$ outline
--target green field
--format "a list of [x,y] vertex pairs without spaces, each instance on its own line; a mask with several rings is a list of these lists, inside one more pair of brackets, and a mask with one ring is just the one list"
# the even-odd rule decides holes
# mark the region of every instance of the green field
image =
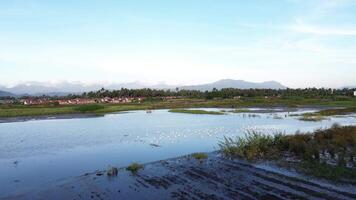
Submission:
[[213,100],[199,99],[176,99],[164,101],[145,101],[141,103],[111,104],[95,104],[95,106],[87,105],[83,106],[77,105],[35,105],[31,106],[23,105],[0,105],[0,117],[6,118],[7,117],[32,116],[47,115],[74,114],[86,113],[101,114],[116,112],[133,110],[158,109],[194,108],[234,108],[239,109],[243,107],[251,107],[255,106],[262,107],[285,106],[289,107],[312,106],[328,106],[332,107],[337,106],[351,108],[356,108],[356,98],[349,98],[346,100],[311,99],[297,98],[273,98],[269,99],[261,98],[244,98],[239,100],[229,99],[217,99]]

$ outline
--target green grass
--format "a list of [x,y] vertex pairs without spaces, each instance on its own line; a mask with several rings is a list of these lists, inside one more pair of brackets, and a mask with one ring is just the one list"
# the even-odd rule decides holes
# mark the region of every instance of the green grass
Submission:
[[[226,157],[238,157],[253,161],[258,160],[283,160],[286,154],[299,159],[303,162],[299,163],[300,168],[307,172],[319,177],[325,174],[324,177],[334,179],[340,178],[355,177],[355,169],[347,168],[347,163],[351,164],[355,167],[354,159],[356,155],[356,126],[346,126],[342,127],[334,124],[331,128],[317,130],[312,133],[297,133],[293,135],[286,135],[282,134],[268,135],[252,131],[253,132],[247,132],[244,137],[230,138],[226,138],[219,143],[220,149]],[[336,163],[336,167],[325,163],[329,161]],[[334,175],[332,174],[335,169]]]
[[224,115],[224,113],[223,112],[215,111],[198,110],[193,110],[183,109],[173,109],[169,110],[169,112],[178,113],[193,114],[203,114],[218,115]]
[[325,116],[342,115],[348,115],[346,114],[356,113],[356,107],[349,107],[349,108],[333,109],[328,109],[319,111],[315,113],[311,113],[315,115]]
[[298,167],[298,171],[299,171],[306,174],[321,178],[323,178],[336,181],[347,180],[351,180],[355,181],[356,179],[356,170],[349,168],[329,165],[325,163],[306,161],[300,163]]
[[75,108],[76,111],[83,112],[92,112],[97,111],[101,109],[102,109],[106,108],[102,105],[96,104],[92,104],[88,105],[82,105]]
[[32,106],[24,105],[0,105],[0,117],[36,116],[43,115],[75,114],[82,113],[83,110],[87,113],[99,114],[135,110],[172,109],[185,108],[229,108],[252,107],[256,106],[261,107],[283,106],[294,107],[307,105],[310,106],[340,106],[355,109],[356,105],[356,97],[348,100],[332,100],[310,99],[295,99],[273,98],[269,99],[259,98],[243,98],[238,100],[234,99],[211,100],[201,99],[195,99],[178,99],[163,101],[145,101],[141,103],[110,104],[97,104],[103,106],[99,109],[92,109],[94,110],[80,108],[80,105],[36,105]]
[[322,110],[317,112],[307,113],[302,114],[300,118],[298,118],[299,120],[306,121],[321,121],[327,119],[328,116],[345,115],[351,114],[352,113],[356,113],[356,107],[350,107],[346,108],[330,109],[328,109]]
[[133,163],[127,167],[126,170],[127,170],[134,174],[138,172],[139,170],[143,169],[144,166],[140,164],[136,163]]
[[209,156],[205,153],[194,153],[190,155],[197,160],[202,160],[207,158]]
[[274,145],[274,136],[262,134],[255,131],[248,131],[244,137],[237,137],[236,139],[225,137],[223,141],[219,143],[220,148],[223,153],[229,157],[240,157],[245,158],[249,160],[254,160],[267,157],[270,152],[270,148]]

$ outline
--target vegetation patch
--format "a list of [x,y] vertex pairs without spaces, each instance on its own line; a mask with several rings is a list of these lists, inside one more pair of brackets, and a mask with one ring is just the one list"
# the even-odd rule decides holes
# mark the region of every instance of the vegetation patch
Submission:
[[126,170],[131,171],[131,173],[136,174],[139,170],[143,169],[144,166],[140,164],[136,163],[133,163],[127,167]]
[[254,160],[269,157],[269,155],[274,155],[270,153],[273,152],[270,148],[273,147],[275,141],[279,138],[285,137],[280,134],[274,136],[262,134],[258,132],[254,131],[247,131],[244,137],[237,137],[236,139],[225,137],[223,141],[219,143],[220,148],[225,155],[229,157],[240,157],[245,158],[249,160]]
[[251,110],[245,109],[236,109],[228,112],[237,113],[247,113],[251,112]]
[[[316,176],[338,180],[345,178],[350,178],[355,176],[355,172],[356,162],[355,158],[356,154],[356,126],[346,126],[342,127],[334,124],[330,129],[321,129],[311,133],[297,133],[293,135],[286,135],[282,134],[268,135],[252,131],[246,133],[244,137],[232,138],[225,138],[219,145],[222,152],[229,157],[238,157],[253,161],[258,160],[270,159],[283,161],[287,158],[295,160],[297,164],[304,172],[313,174]],[[333,169],[336,172],[333,174]]]
[[327,119],[326,117],[318,115],[313,116],[309,115],[302,115],[302,117],[298,118],[299,120],[304,121],[315,121],[313,122],[321,121]]
[[[315,114],[323,116],[327,116],[340,115],[346,115],[354,113],[356,113],[356,107],[349,107],[349,108],[336,109],[332,109],[322,110],[315,113]],[[356,104],[354,105],[356,106]]]
[[[301,120],[306,119],[306,121],[311,121],[314,119],[322,119],[328,116],[342,115],[346,115],[354,113],[356,113],[356,107],[349,107],[349,108],[331,109],[322,110],[317,112],[308,113],[304,113],[302,116]],[[312,120],[307,120],[310,119]]]
[[209,156],[205,153],[194,153],[190,155],[197,160],[202,160],[207,158]]
[[103,105],[95,104],[92,104],[88,105],[82,105],[75,108],[76,111],[83,112],[83,113],[86,112],[91,112],[99,110],[105,108]]
[[298,164],[298,171],[311,175],[318,177],[337,181],[340,180],[353,180],[353,183],[356,183],[356,170],[351,168],[330,165],[323,162],[322,163],[318,162],[306,161],[304,161]]
[[172,109],[170,110],[169,111],[169,112],[178,113],[194,114],[204,114],[219,115],[224,115],[224,113],[223,112],[215,111],[198,110],[180,109]]
[[200,98],[188,98],[188,97],[169,100],[163,100],[161,98],[154,98],[156,101],[145,100],[140,103],[135,102],[118,104],[94,104],[99,106],[102,108],[83,108],[84,105],[22,105],[18,104],[0,105],[0,117],[36,116],[43,115],[49,115],[72,114],[80,112],[87,113],[108,113],[125,111],[136,110],[168,109],[191,108],[230,108],[253,107],[266,107],[281,106],[298,107],[306,105],[311,106],[338,106],[351,108],[351,110],[343,110],[348,113],[356,108],[356,98],[336,99],[330,98],[326,99],[314,98],[295,98],[291,97],[275,98],[269,98],[267,99],[259,97],[244,97],[240,99],[223,99],[215,100]]

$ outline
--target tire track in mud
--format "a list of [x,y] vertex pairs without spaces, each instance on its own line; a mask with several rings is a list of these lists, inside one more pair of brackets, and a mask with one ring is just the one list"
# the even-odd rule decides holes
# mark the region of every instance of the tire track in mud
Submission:
[[135,175],[128,172],[123,168],[119,170],[118,177],[96,176],[95,173],[79,177],[64,184],[50,189],[40,195],[25,195],[23,199],[54,199],[99,199],[103,200],[116,199],[142,199],[153,200],[166,199],[189,200],[217,200],[240,199],[252,200],[265,199],[277,200],[284,199],[299,199],[303,200],[316,199],[324,199],[341,200],[356,199],[356,192],[345,190],[336,185],[329,187],[316,181],[310,182],[305,179],[289,176],[259,168],[240,160],[231,160],[220,157],[218,153],[214,152],[209,154],[208,158],[202,161],[198,161],[188,156],[150,163],[146,164],[144,169],[139,171]]
[[[321,199],[333,199],[337,200],[346,199],[356,199],[355,194],[340,191],[300,179],[257,168],[251,165],[229,160],[222,158],[217,158],[204,164],[197,162],[182,162],[182,164],[166,164],[165,167],[169,170],[173,170],[181,175],[172,177],[168,176],[159,178],[158,176],[148,182],[153,182],[153,185],[162,184],[164,189],[169,189],[169,185],[174,184],[178,184],[177,179],[181,185],[188,184],[188,188],[195,188],[184,192],[180,190],[172,192],[173,197],[181,198],[189,196],[197,196],[201,199],[234,199],[238,197],[237,199]],[[209,196],[214,191],[219,194],[224,194],[221,198]],[[199,184],[201,188],[195,189]]]

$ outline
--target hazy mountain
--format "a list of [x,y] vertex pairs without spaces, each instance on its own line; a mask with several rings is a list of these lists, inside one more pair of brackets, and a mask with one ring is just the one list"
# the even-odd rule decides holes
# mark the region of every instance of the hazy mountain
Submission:
[[213,90],[213,88],[219,89],[226,88],[233,88],[248,89],[252,88],[261,89],[286,89],[286,86],[285,86],[278,82],[274,81],[260,82],[262,83],[249,82],[241,80],[225,79],[216,82],[198,85],[186,86],[180,87],[180,89],[200,90],[203,91],[209,90]]
[[259,88],[284,89],[286,87],[279,83],[274,81],[271,81],[259,83],[249,82],[241,80],[224,79],[219,81],[211,83],[198,85],[185,86],[169,85],[164,83],[160,83],[153,85],[148,85],[144,83],[140,82],[121,83],[107,84],[85,84],[78,82],[66,82],[56,83],[32,82],[28,82],[20,84],[10,87],[1,87],[0,85],[0,90],[6,91],[18,95],[26,95],[24,94],[33,95],[47,95],[56,96],[66,95],[71,93],[73,94],[99,90],[99,89],[103,88],[111,90],[116,89],[124,88],[133,89],[148,88],[159,89],[175,89],[177,86],[181,89],[203,90],[201,91],[210,90],[214,88],[220,89],[223,88],[242,88],[240,89]]
[[167,89],[174,86],[164,85],[166,84],[149,85],[139,82],[122,83],[106,84],[98,84],[100,83],[92,84],[85,84],[77,82],[64,82],[56,83],[34,82],[28,82],[9,87],[0,86],[0,90],[7,91],[19,95],[43,95],[58,96],[72,94],[82,93],[84,92],[100,90],[102,88],[113,90],[114,89],[128,88],[128,89],[151,88]]
[[356,88],[356,85],[352,86],[348,86],[340,87],[340,89],[349,88],[347,89],[352,89]]
[[14,96],[15,96],[15,95],[9,92],[1,91],[0,89],[0,97]]

